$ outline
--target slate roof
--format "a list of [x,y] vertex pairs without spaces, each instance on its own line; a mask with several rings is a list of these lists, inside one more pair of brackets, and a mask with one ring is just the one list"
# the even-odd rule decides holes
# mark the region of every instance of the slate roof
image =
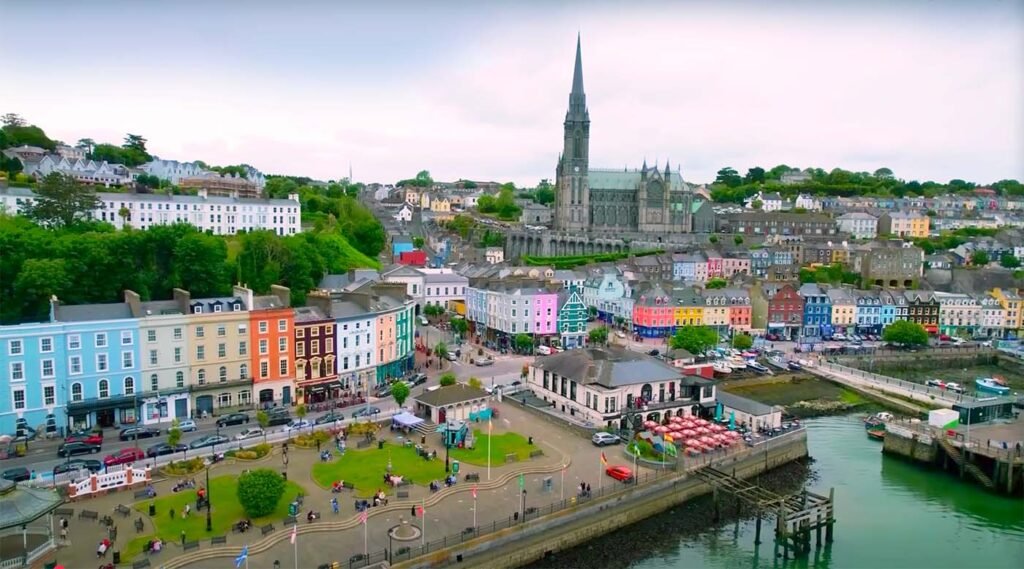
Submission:
[[772,414],[776,411],[775,407],[720,390],[717,389],[716,398],[723,406],[756,416],[763,416]]
[[301,324],[306,322],[310,322],[326,320],[330,320],[318,307],[299,307],[294,309],[295,314],[294,319],[296,324]]
[[586,385],[599,385],[608,388],[664,381],[679,380],[682,376],[675,368],[652,357],[615,346],[599,348],[592,347],[565,351],[535,360],[533,367],[555,373]]
[[[588,180],[591,190],[638,190],[641,179],[641,171],[636,169],[632,170],[602,169],[591,168],[588,172]],[[689,191],[689,187],[682,179],[680,174],[673,172],[669,180],[670,191],[674,192],[681,191]]]
[[439,407],[488,398],[489,396],[483,389],[472,387],[466,384],[461,383],[457,383],[453,385],[442,387],[432,391],[427,391],[414,398],[419,402],[432,407]]
[[67,305],[59,305],[55,312],[55,320],[61,322],[78,322],[103,320],[126,319],[133,318],[129,305],[123,302],[121,303]]
[[4,529],[21,526],[28,524],[60,506],[64,501],[54,490],[37,488],[19,484],[6,480],[0,480],[0,529]]

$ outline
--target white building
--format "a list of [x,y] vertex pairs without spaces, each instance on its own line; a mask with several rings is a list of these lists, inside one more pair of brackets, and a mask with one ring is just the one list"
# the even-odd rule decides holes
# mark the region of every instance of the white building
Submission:
[[394,219],[404,222],[411,222],[413,215],[412,209],[408,203],[404,203],[401,207],[395,214]]
[[[200,177],[213,172],[196,162],[180,162],[176,160],[165,160],[155,159],[138,167],[141,171],[158,178],[169,180],[173,185],[178,185],[183,178]],[[261,190],[266,186],[266,178],[264,174],[249,165],[245,171],[245,178],[253,183]]]
[[416,307],[415,311],[418,315],[425,304],[425,285],[426,277],[424,273],[417,269],[411,266],[398,264],[385,269],[381,274],[381,278],[384,282],[401,283],[406,285],[407,289],[406,294],[412,298]]
[[[301,230],[301,207],[297,194],[291,194],[288,199],[255,199],[209,196],[201,189],[198,196],[153,194],[109,193],[97,192],[102,205],[94,213],[93,218],[110,223],[119,230],[128,225],[137,229],[146,229],[152,226],[186,222],[203,231],[210,231],[218,235],[232,235],[241,231],[270,230],[281,236],[298,234]],[[35,193],[19,188],[0,189],[0,209],[12,213],[20,213],[23,206],[35,200]]]
[[855,238],[864,239],[873,239],[877,237],[878,225],[878,218],[869,214],[861,212],[854,212],[839,216],[836,220],[840,231],[852,234]]
[[432,269],[416,269],[424,275],[424,294],[423,301],[424,305],[438,305],[449,309],[449,301],[464,301],[466,297],[466,291],[469,285],[469,281],[467,277],[458,274],[449,268]]
[[779,211],[783,209],[785,204],[780,194],[776,192],[766,193],[759,191],[756,195],[749,197],[744,203],[744,207],[748,209],[754,209],[753,204],[756,202],[761,202],[760,211],[769,212]]
[[504,262],[504,253],[503,248],[499,247],[489,247],[485,249],[485,259],[488,264],[496,264]]
[[805,194],[800,194],[796,199],[794,205],[795,208],[802,208],[808,211],[821,211],[823,206],[821,200],[813,196]]

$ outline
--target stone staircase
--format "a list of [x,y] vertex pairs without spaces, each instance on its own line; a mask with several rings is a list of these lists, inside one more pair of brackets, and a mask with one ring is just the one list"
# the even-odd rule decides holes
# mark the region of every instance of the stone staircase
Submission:
[[414,430],[422,435],[430,435],[436,433],[438,425],[431,421],[427,420],[413,428]]
[[950,443],[948,439],[940,436],[938,439],[940,445],[950,458],[952,458],[956,464],[972,475],[987,488],[994,488],[995,485],[991,478],[973,463],[967,461],[959,449]]

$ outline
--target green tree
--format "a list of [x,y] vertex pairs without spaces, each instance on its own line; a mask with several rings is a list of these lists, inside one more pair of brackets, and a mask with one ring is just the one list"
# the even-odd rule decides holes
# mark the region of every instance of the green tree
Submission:
[[36,200],[25,208],[25,215],[45,226],[57,228],[69,227],[83,220],[90,219],[101,202],[93,189],[77,182],[74,178],[54,171],[43,178],[36,190]]
[[534,338],[528,334],[520,333],[514,337],[514,345],[517,350],[522,353],[531,353],[534,346]]
[[732,343],[732,347],[738,350],[745,350],[750,349],[753,345],[753,338],[748,334],[742,333],[738,333],[733,336]]
[[733,238],[734,244],[738,246],[743,244],[744,240],[743,236],[737,235]]
[[285,480],[280,474],[272,470],[263,468],[244,472],[238,477],[236,493],[238,500],[249,518],[257,518],[269,515],[275,511],[278,503],[283,496],[286,488]]
[[759,199],[756,199],[751,202],[751,207],[756,210],[761,210],[763,206],[763,201]]
[[494,213],[497,211],[496,198],[490,195],[482,195],[477,201],[477,208],[480,213]]
[[1017,268],[1021,266],[1021,262],[1018,258],[1011,254],[1007,253],[1002,255],[1000,259],[1000,265],[1005,268],[1012,269]]
[[482,388],[482,383],[480,379],[472,375],[467,381],[467,385],[473,388],[480,389]]
[[715,183],[724,185],[728,187],[736,187],[742,184],[742,179],[735,169],[730,167],[724,167],[717,172]]
[[609,334],[608,327],[602,326],[590,330],[588,333],[588,340],[591,345],[603,345],[608,342]]
[[403,382],[395,382],[391,388],[391,394],[398,406],[402,407],[404,403],[410,395],[410,389],[407,383]]
[[764,169],[760,167],[752,167],[754,168],[749,168],[747,173],[743,180],[743,182],[748,184],[753,183],[764,183],[766,174]]
[[64,298],[64,293],[71,290],[74,282],[69,275],[65,260],[59,259],[32,258],[25,260],[13,282],[14,296],[11,300],[22,302],[21,313],[25,315],[41,319],[48,314],[50,297]]
[[475,220],[471,216],[463,214],[458,214],[446,224],[448,229],[457,233],[463,238],[468,238],[471,231],[476,224]]
[[256,414],[256,418],[257,422],[263,431],[264,433],[264,444],[267,440],[267,430],[269,426],[269,420],[270,418],[267,412],[263,410],[259,410]]
[[719,289],[724,288],[728,285],[728,281],[723,278],[710,278],[705,284],[705,289]]
[[417,249],[422,249],[425,243],[425,241],[423,237],[414,237],[412,238],[413,246]]
[[[296,407],[295,412],[296,416],[301,420],[305,419],[308,413],[308,410],[305,404],[301,404]],[[311,427],[312,431],[312,425]]]
[[444,306],[428,304],[423,307],[422,311],[424,315],[432,318],[437,317],[443,315],[445,312]]
[[170,446],[174,447],[180,443],[182,435],[179,419],[175,418],[172,421],[167,433],[167,441]]
[[883,341],[894,344],[906,346],[922,346],[928,344],[928,335],[924,327],[916,323],[904,320],[897,320],[885,328],[882,335]]
[[588,306],[587,309],[588,313],[588,317],[593,318],[597,317],[598,311],[597,307],[593,306]]
[[538,187],[534,194],[534,202],[544,205],[552,204],[555,199],[555,191],[550,185],[543,187]]
[[718,333],[712,328],[705,326],[683,326],[678,328],[674,336],[671,337],[669,343],[672,348],[677,349],[683,349],[693,354],[700,354],[717,345],[719,340]]
[[447,372],[439,377],[439,385],[443,387],[446,386],[450,386],[455,384],[457,380],[455,374],[451,372]]
[[6,113],[0,117],[0,123],[7,127],[13,127],[17,128],[26,126],[26,121],[19,115],[15,113]]
[[447,357],[448,353],[448,348],[446,343],[442,342],[438,342],[435,346],[434,353],[438,359],[438,367],[441,368],[441,362]]
[[715,235],[711,235],[709,238],[709,242],[712,244],[717,244],[719,240],[717,236]]
[[456,333],[464,337],[468,330],[468,325],[467,321],[463,318],[455,318],[450,321],[451,330]]
[[887,179],[891,179],[893,176],[893,171],[886,167],[882,167],[875,170],[873,174],[875,178]]
[[971,264],[975,266],[985,266],[989,264],[990,260],[988,253],[982,250],[976,250],[971,254],[970,259]]

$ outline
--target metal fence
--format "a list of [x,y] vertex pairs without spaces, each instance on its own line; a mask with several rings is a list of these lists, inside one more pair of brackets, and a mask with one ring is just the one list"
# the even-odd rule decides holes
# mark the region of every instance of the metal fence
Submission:
[[974,401],[975,397],[961,393],[955,393],[948,390],[886,376],[830,362],[821,362],[818,368],[825,371],[852,376],[857,381],[863,381],[884,391],[886,388],[902,390],[911,394],[920,394],[952,404],[957,403]]

